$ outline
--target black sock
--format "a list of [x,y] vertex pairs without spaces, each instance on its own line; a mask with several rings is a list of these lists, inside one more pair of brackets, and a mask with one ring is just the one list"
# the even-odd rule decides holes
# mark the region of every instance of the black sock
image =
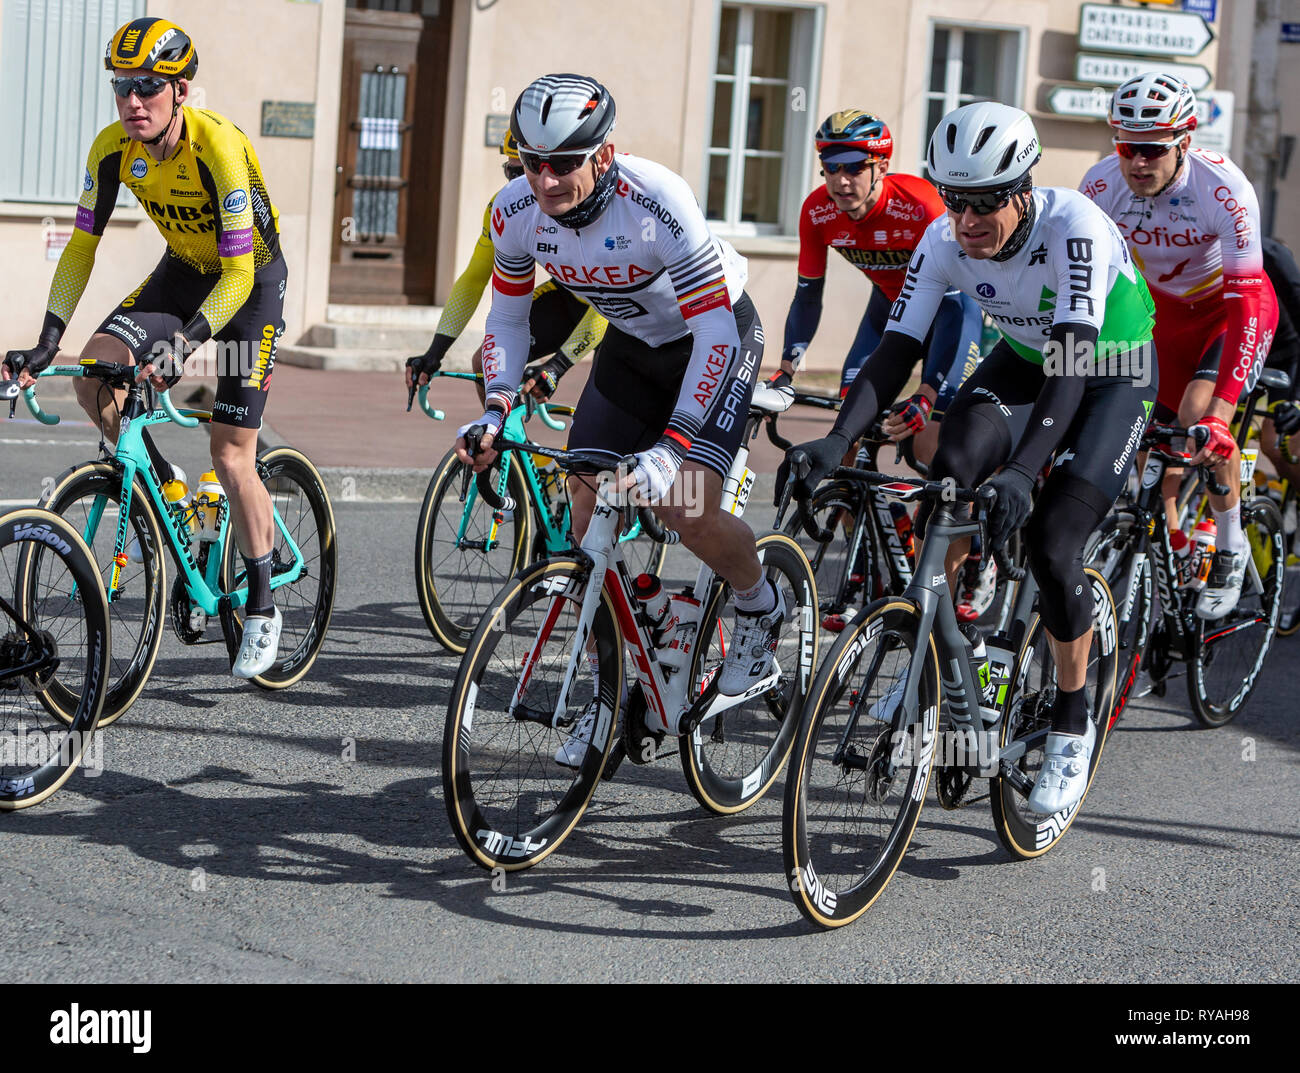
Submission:
[[163,456],[150,436],[146,429],[142,433],[142,439],[161,484],[166,484],[174,478],[174,473],[171,465]]
[[272,617],[274,613],[274,605],[271,595],[270,580],[273,552],[254,559],[244,556],[248,589],[248,597],[245,605],[246,615]]
[[1052,730],[1056,732],[1082,735],[1086,733],[1088,720],[1086,696],[1086,687],[1072,692],[1058,691],[1053,710]]

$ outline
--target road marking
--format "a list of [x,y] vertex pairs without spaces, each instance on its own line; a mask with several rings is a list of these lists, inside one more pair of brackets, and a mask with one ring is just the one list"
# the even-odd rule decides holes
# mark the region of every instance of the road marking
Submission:
[[0,444],[26,446],[41,446],[45,445],[62,446],[94,447],[99,445],[99,440],[86,441],[57,438],[0,438]]
[[34,506],[37,501],[31,498],[24,499],[0,499],[0,508],[9,507],[13,507]]

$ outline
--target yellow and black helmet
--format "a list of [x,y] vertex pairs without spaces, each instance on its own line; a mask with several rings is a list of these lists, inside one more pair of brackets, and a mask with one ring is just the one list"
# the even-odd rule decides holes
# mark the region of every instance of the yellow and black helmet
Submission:
[[507,128],[500,148],[500,152],[507,157],[510,162],[516,164],[520,163],[519,151],[517,143],[512,132]]
[[108,44],[104,60],[106,69],[136,69],[152,72],[160,76],[192,79],[197,71],[197,54],[192,41],[187,33],[174,23],[155,17],[142,17],[129,22],[117,30]]

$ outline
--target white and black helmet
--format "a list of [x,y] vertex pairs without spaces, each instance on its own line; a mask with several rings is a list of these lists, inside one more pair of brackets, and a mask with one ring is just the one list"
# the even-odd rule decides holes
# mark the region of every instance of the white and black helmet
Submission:
[[1112,97],[1108,119],[1111,126],[1119,130],[1131,132],[1158,132],[1192,130],[1197,126],[1195,95],[1187,82],[1178,76],[1161,72],[1149,72],[1130,79],[1117,88]]
[[928,150],[928,167],[931,180],[940,186],[962,189],[998,188],[1014,186],[1026,180],[1030,170],[1041,156],[1041,145],[1031,117],[1023,110],[995,102],[976,102],[958,108],[943,117],[931,137]]
[[512,108],[510,128],[521,150],[545,154],[564,153],[602,146],[615,126],[615,103],[609,92],[602,84],[588,77],[574,74],[550,74],[534,80],[520,95]]

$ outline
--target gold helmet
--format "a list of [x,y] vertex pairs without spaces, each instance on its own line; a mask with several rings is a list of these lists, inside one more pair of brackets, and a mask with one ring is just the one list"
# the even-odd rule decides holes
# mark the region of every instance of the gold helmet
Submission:
[[501,144],[500,151],[512,164],[520,164],[520,159],[517,143],[512,132],[507,128]]
[[124,25],[116,31],[107,46],[104,62],[106,69],[138,69],[142,71],[151,71],[159,76],[192,79],[197,71],[197,54],[192,41],[188,34],[178,26],[166,20],[153,17],[142,17]]

